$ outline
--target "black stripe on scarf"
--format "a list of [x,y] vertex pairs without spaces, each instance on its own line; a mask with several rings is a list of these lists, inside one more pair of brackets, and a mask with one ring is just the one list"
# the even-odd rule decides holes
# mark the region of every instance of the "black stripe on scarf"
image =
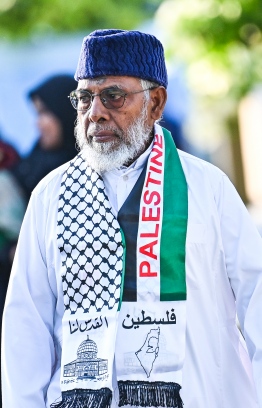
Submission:
[[117,219],[123,231],[125,237],[126,249],[125,269],[125,273],[123,295],[123,302],[137,302],[137,283],[136,266],[137,260],[136,256],[138,227],[139,222],[140,202],[147,168],[146,164],[137,181],[123,205],[119,210]]

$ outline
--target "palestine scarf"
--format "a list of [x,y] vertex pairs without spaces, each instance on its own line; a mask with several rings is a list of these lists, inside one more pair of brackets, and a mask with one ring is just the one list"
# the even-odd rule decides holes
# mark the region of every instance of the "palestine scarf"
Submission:
[[[62,401],[56,402],[51,407],[62,408],[110,408],[113,396],[119,400],[119,405],[169,407],[183,407],[179,392],[182,385],[182,370],[185,352],[186,307],[185,258],[185,247],[187,223],[187,185],[176,148],[169,132],[156,124],[154,143],[149,157],[141,195],[136,250],[136,263],[133,267],[136,274],[136,301],[122,301],[125,267],[125,237],[112,211],[101,176],[89,167],[80,154],[71,162],[62,179],[59,198],[57,240],[62,259],[61,272],[65,310],[63,318],[63,328],[61,374]],[[114,363],[116,368],[118,388],[114,390],[113,382]]]

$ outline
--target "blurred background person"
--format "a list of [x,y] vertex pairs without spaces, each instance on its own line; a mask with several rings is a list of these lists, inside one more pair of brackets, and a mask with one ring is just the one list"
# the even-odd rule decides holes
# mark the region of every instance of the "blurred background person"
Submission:
[[18,237],[25,209],[25,200],[22,192],[16,182],[10,171],[10,168],[18,163],[20,159],[19,155],[14,147],[2,140],[1,135],[0,136],[0,312],[2,312],[6,289],[10,273],[12,254],[12,248]]
[[11,265],[13,246],[18,237],[25,210],[25,200],[22,192],[11,173],[10,168],[18,163],[20,159],[19,155],[14,147],[2,140],[0,135],[0,312],[2,312],[6,289],[9,277]]
[[9,168],[17,162],[20,158],[18,153],[14,147],[8,143],[3,140],[2,141],[1,133],[0,135],[0,170],[3,169]]
[[0,140],[0,327],[7,288],[18,236],[30,194],[39,181],[52,170],[73,158],[76,154],[74,131],[75,112],[67,96],[76,88],[76,83],[71,75],[56,75],[50,77],[38,86],[30,91],[28,95],[36,110],[37,116],[37,125],[39,132],[39,137],[30,154],[24,158],[20,158],[19,154],[11,145]]
[[[26,202],[22,192],[11,173],[10,168],[20,161],[19,155],[14,147],[2,140],[1,135],[0,136],[0,332],[1,328],[2,315],[6,294],[13,258],[14,250],[16,244],[26,207]],[[0,407],[2,406],[0,401]]]
[[39,138],[29,155],[21,160],[11,168],[11,172],[23,190],[28,202],[31,192],[41,179],[54,169],[73,158],[78,153],[75,146],[74,127],[76,115],[67,96],[76,88],[76,82],[71,75],[56,75],[49,78],[29,92],[29,97],[32,101],[37,113],[37,124],[39,131]]

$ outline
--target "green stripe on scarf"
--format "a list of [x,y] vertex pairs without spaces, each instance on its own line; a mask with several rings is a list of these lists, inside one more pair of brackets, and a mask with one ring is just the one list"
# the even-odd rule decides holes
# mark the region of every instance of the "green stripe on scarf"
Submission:
[[185,252],[188,212],[188,205],[187,184],[180,160],[171,135],[171,133],[162,127],[165,140],[165,161],[164,184],[164,194],[163,217],[160,253],[160,301],[167,301],[186,300],[186,282],[185,259]]

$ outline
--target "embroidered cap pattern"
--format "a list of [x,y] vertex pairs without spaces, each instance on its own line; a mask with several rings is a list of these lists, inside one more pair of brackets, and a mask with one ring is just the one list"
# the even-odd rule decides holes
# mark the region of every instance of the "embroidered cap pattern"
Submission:
[[110,204],[105,192],[103,181],[98,173],[88,167],[80,153],[70,164],[62,179],[58,208],[57,240],[62,259],[62,279],[65,310],[69,310],[73,315],[79,308],[84,312],[100,312],[104,306],[110,310],[119,303],[121,285],[123,248],[120,227],[112,212]]

